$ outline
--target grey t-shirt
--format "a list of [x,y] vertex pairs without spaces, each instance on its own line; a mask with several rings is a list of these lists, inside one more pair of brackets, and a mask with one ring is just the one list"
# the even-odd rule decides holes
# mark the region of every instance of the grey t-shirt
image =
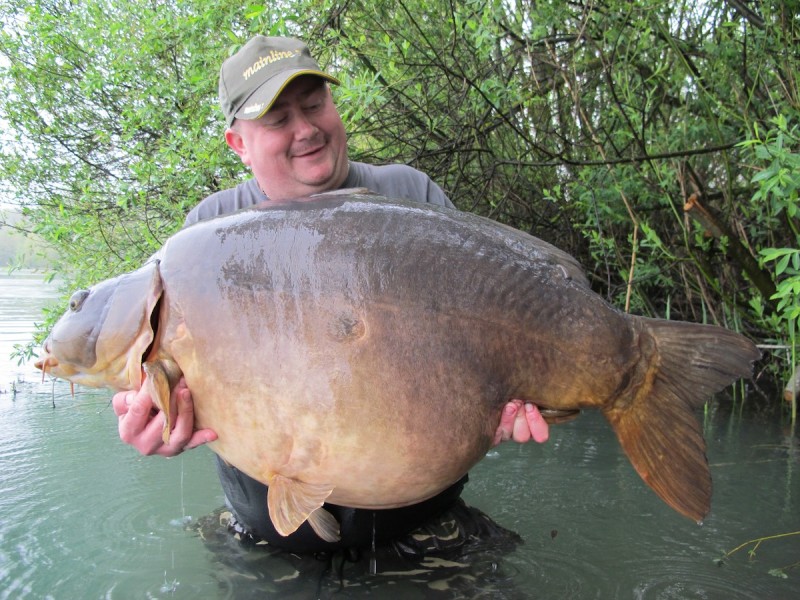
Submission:
[[[397,164],[378,166],[358,162],[350,161],[348,176],[340,189],[351,188],[366,188],[373,192],[390,198],[405,199],[420,202],[426,202],[442,206],[454,207],[441,188],[424,173],[407,165]],[[185,225],[229,213],[268,200],[259,187],[254,177],[232,188],[220,191],[210,195],[193,208],[186,216]]]
[[[341,526],[342,541],[334,544],[322,541],[306,526],[286,538],[278,534],[270,520],[265,500],[267,486],[244,474],[217,457],[217,469],[226,500],[240,526],[251,534],[283,549],[301,552],[329,550],[350,546],[367,546],[374,535],[377,514],[378,531],[382,539],[404,535],[433,517],[457,501],[466,480],[466,476],[436,496],[419,504],[400,508],[377,511],[325,506],[336,514]],[[411,167],[399,164],[376,166],[350,161],[348,175],[341,188],[365,188],[384,196],[434,204],[453,208],[453,205],[441,189],[425,174]],[[187,214],[186,225],[255,205],[268,199],[259,188],[255,179],[251,178],[233,188],[215,193],[204,199]]]

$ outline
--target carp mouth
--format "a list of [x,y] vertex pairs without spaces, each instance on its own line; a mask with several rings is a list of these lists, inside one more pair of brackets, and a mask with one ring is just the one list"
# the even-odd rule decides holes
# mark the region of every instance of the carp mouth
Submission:
[[50,352],[49,347],[49,337],[43,344],[42,348],[44,352],[44,357],[39,359],[34,362],[34,367],[43,371],[43,380],[44,382],[44,377],[47,373],[48,369],[53,368],[58,366],[58,361]]
[[[42,371],[42,383],[45,383],[45,378],[49,371],[58,367],[59,363],[55,356],[51,355],[48,345],[49,340],[45,340],[43,345],[44,357],[34,362],[34,367]],[[73,394],[74,396],[74,389]]]

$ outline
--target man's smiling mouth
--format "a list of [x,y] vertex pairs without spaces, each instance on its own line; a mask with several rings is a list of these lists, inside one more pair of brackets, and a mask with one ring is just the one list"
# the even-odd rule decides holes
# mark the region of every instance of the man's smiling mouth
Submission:
[[321,144],[321,145],[310,148],[294,153],[294,158],[300,158],[312,156],[316,155],[320,152],[325,148],[325,144]]

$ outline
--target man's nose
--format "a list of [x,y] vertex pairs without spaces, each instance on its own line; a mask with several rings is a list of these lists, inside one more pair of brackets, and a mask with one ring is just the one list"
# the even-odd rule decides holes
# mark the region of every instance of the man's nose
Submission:
[[312,120],[302,113],[295,118],[295,135],[296,139],[306,139],[314,136],[319,130]]

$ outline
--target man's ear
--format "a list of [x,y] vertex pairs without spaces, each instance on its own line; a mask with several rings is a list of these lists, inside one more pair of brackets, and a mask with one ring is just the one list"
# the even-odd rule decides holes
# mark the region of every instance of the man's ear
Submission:
[[224,135],[227,144],[240,158],[245,165],[248,165],[247,150],[242,135],[233,128],[227,128]]

